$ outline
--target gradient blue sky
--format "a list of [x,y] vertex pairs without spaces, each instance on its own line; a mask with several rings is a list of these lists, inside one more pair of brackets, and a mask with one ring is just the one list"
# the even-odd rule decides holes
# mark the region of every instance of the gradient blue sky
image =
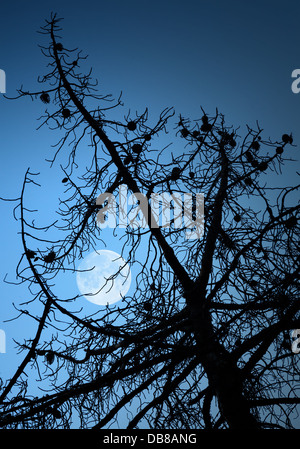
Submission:
[[[299,1],[221,1],[136,0],[86,1],[56,1],[2,2],[0,9],[0,68],[5,70],[7,78],[7,96],[14,96],[16,89],[23,84],[25,89],[36,89],[36,78],[45,72],[45,61],[37,45],[46,41],[36,32],[53,10],[63,17],[63,42],[68,47],[79,47],[89,54],[89,61],[104,93],[118,94],[122,89],[125,105],[133,111],[148,108],[154,116],[167,106],[174,106],[177,113],[199,119],[201,106],[212,114],[217,107],[224,114],[228,124],[254,126],[257,119],[267,135],[278,140],[284,132],[293,132],[295,144],[300,141],[300,95],[291,93],[292,70],[300,67]],[[36,132],[37,119],[42,111],[40,103],[26,99],[10,102],[0,94],[0,143],[1,155],[0,197],[17,197],[20,192],[25,171],[30,166],[33,171],[40,171],[47,193],[47,207],[54,208],[61,191],[60,175],[50,169],[44,158],[51,156],[50,145],[55,143],[58,136],[46,129]],[[7,354],[0,354],[0,376],[11,372],[16,363],[13,338],[21,339],[28,336],[28,326],[2,322],[14,314],[12,302],[18,304],[29,298],[24,288],[5,285],[2,281],[7,272],[13,281],[15,268],[20,256],[21,242],[17,234],[20,226],[12,218],[12,204],[0,203],[1,222],[0,297],[0,328],[5,330],[7,339]],[[293,175],[296,167],[289,164],[281,182],[287,182]],[[32,194],[31,201],[43,201],[45,192]],[[293,156],[299,154],[297,148],[289,150]],[[43,218],[47,219],[45,207]]]

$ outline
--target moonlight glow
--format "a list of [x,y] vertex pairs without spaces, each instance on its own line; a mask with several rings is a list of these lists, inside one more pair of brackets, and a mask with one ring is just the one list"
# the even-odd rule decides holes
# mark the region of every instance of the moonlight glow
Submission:
[[77,275],[77,283],[80,293],[89,301],[98,305],[105,305],[114,303],[120,300],[129,290],[131,282],[131,274],[130,269],[127,263],[118,253],[108,250],[100,250],[89,254],[79,265]]

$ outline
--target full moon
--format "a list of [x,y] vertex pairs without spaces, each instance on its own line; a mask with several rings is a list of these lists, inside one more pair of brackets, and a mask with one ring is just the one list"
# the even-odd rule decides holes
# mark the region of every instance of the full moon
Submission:
[[128,264],[118,253],[108,250],[99,250],[91,253],[81,262],[77,269],[76,279],[78,288],[81,294],[89,301],[95,304],[105,306],[116,302],[122,299],[129,290],[131,282],[131,272]]

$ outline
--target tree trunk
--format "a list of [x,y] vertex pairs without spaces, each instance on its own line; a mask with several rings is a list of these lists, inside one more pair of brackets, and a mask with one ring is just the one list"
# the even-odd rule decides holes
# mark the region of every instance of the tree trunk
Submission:
[[206,307],[199,307],[199,302],[197,305],[190,302],[190,315],[194,333],[199,350],[201,363],[206,373],[210,387],[217,398],[220,410],[230,429],[260,429],[259,423],[250,410],[249,402],[243,393],[243,383],[240,371],[230,354],[217,339],[212,326],[210,314]]

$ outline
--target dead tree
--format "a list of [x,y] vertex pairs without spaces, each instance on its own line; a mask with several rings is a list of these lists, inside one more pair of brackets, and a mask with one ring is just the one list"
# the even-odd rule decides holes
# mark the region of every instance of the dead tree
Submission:
[[[39,226],[26,206],[26,189],[29,184],[37,184],[37,176],[27,170],[15,213],[20,222],[24,250],[17,268],[18,280],[28,284],[30,299],[20,315],[32,316],[36,332],[19,345],[25,356],[19,367],[9,380],[2,382],[0,424],[6,428],[69,428],[75,413],[82,427],[101,428],[115,423],[123,409],[128,412],[127,428],[149,427],[158,429],[291,428],[298,403],[299,355],[292,351],[291,332],[299,327],[299,206],[296,202],[299,185],[280,188],[271,184],[290,160],[285,154],[294,151],[292,135],[286,133],[270,141],[258,125],[256,130],[248,127],[242,138],[238,130],[226,125],[222,114],[201,112],[201,119],[176,118],[173,109],[165,109],[154,123],[147,112],[121,115],[122,101],[100,93],[91,73],[83,74],[79,68],[85,58],[80,51],[66,48],[61,42],[58,18],[54,15],[40,31],[50,39],[50,45],[41,49],[48,61],[48,74],[38,79],[44,88],[31,92],[20,89],[17,96],[39,100],[46,109],[40,121],[62,135],[50,160],[53,166],[59,156],[66,155],[66,165],[62,167],[62,195],[57,221]],[[96,218],[101,206],[95,200],[101,192],[115,193],[121,185],[126,185],[129,192],[147,198],[141,210],[148,227],[124,229],[122,245],[129,252],[128,263],[140,265],[135,292],[120,302],[87,317],[74,307],[79,297],[61,297],[56,280],[69,271],[75,271],[78,261],[87,253],[104,245],[105,230],[98,226]],[[185,192],[205,194],[204,231],[202,238],[187,239],[187,226],[176,227],[174,215],[169,227],[152,226],[151,194],[164,192],[171,194]],[[49,385],[46,394],[32,394],[31,385]],[[88,162],[77,177],[79,152],[84,153]],[[176,152],[165,141],[172,138]]]

